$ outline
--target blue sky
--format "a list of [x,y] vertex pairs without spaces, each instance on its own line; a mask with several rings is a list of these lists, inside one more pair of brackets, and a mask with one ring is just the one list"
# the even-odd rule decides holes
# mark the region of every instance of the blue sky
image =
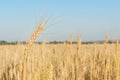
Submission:
[[39,36],[38,41],[44,40],[49,41],[58,40],[69,40],[69,35],[72,34],[75,41],[77,39],[77,35],[80,34],[83,41],[87,41],[104,40],[106,32],[107,33],[110,35],[110,39],[113,40],[120,39],[120,13],[120,0],[1,0],[0,3],[0,40],[13,41],[27,41],[36,27],[38,26],[41,21],[41,20],[46,21],[48,20],[47,25],[46,23],[47,28],[43,31],[41,35]]

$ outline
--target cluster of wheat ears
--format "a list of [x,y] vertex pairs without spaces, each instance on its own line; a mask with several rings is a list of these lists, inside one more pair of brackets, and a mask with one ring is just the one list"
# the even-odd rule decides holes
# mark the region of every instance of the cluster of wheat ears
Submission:
[[120,55],[119,42],[117,41],[114,43],[109,44],[108,41],[108,34],[106,37],[105,43],[101,44],[96,43],[92,44],[82,44],[81,41],[79,34],[78,36],[78,40],[77,44],[73,44],[72,38],[72,34],[70,37],[70,42],[69,44],[65,42],[62,44],[46,44],[45,40],[44,42],[43,40],[42,44],[33,44],[40,33],[40,32],[44,30],[44,24],[40,24],[40,25],[37,29],[32,35],[30,39],[27,44],[27,45],[20,44],[14,45],[0,45],[0,80],[120,80],[120,61],[119,57]]

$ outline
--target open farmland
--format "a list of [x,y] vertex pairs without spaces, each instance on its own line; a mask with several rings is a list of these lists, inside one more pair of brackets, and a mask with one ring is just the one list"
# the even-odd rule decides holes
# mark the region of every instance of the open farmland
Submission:
[[120,80],[120,0],[1,0],[0,3],[0,80]]
[[27,44],[22,44],[18,43],[17,45],[0,45],[0,80],[119,80],[120,78],[120,70],[119,65],[120,67],[120,61],[119,57],[120,55],[119,46],[119,42],[117,41],[114,43],[110,44],[108,43],[109,39],[109,37],[110,36],[106,35],[106,39],[104,43],[100,44],[99,43],[89,44],[82,44],[81,41],[80,36],[78,36],[78,40],[76,44],[73,44],[73,39],[71,34],[69,43],[63,42],[65,43],[59,44],[48,44],[44,41],[43,40],[42,44],[36,44],[34,43],[37,38],[39,35],[44,29],[44,24],[40,24],[36,30],[34,31]]
[[[120,60],[119,58],[120,54],[119,45],[117,42],[112,44],[106,44],[108,43],[100,44],[80,44],[82,43],[76,44],[65,44],[67,43],[59,44],[47,44],[44,42],[41,44],[33,44],[30,53],[25,56],[24,65],[26,67],[23,67],[22,59],[25,47],[26,46],[21,44],[15,45],[0,45],[0,80],[22,80],[24,76],[24,79],[27,80],[120,80],[120,69],[119,64],[120,66]],[[23,72],[24,70],[24,74],[23,76]]]

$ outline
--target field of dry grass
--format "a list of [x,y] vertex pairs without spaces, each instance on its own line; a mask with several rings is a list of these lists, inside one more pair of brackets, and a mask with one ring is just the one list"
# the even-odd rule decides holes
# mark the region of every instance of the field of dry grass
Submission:
[[24,51],[25,47],[26,46],[21,44],[15,45],[0,45],[0,80],[22,80],[23,78],[23,71],[24,69],[24,74],[25,80],[120,80],[120,62],[119,55],[120,57],[120,52],[119,48],[120,48],[118,43],[108,44],[83,44],[65,44],[67,43],[59,44],[47,44],[44,42],[41,44],[33,44],[33,45],[29,54],[26,55],[24,61],[25,63],[23,68],[22,58]]

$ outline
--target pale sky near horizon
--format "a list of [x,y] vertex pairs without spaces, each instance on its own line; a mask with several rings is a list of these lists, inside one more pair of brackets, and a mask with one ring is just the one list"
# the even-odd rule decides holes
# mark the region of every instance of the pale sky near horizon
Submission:
[[47,28],[42,32],[38,39],[38,41],[42,40],[51,41],[58,40],[56,41],[69,40],[70,33],[71,34],[72,34],[75,41],[77,39],[77,35],[80,34],[83,41],[89,41],[104,40],[106,32],[107,33],[110,35],[110,39],[113,40],[120,39],[120,0],[1,0],[0,3],[0,40],[13,41],[27,41],[31,35],[32,33],[39,24],[42,21],[40,20],[46,21],[48,20],[47,24]]

